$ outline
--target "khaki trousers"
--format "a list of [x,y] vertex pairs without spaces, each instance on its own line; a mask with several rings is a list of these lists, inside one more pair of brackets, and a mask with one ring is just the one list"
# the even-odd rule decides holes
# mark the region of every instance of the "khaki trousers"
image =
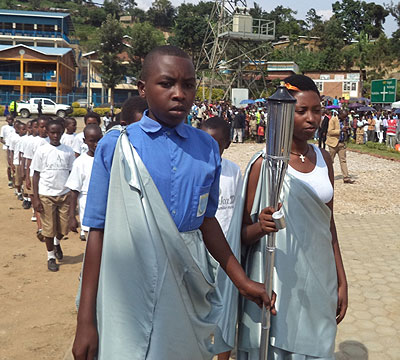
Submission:
[[346,159],[346,148],[345,143],[341,142],[339,142],[337,146],[333,147],[329,146],[329,152],[331,156],[332,162],[333,164],[336,153],[337,154],[338,154],[341,170],[343,177],[343,179],[349,179],[349,177]]

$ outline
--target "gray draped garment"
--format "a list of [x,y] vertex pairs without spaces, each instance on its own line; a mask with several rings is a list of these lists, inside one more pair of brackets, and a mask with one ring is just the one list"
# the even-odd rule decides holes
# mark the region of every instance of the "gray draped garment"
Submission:
[[[336,333],[337,281],[336,268],[331,240],[330,223],[331,211],[316,195],[311,188],[291,175],[286,175],[282,191],[281,199],[287,227],[277,233],[276,243],[277,247],[275,257],[274,290],[277,295],[277,315],[271,318],[270,345],[288,352],[281,356],[270,354],[269,359],[298,359],[321,358],[332,359]],[[256,304],[241,297],[240,301],[238,326],[239,330],[237,360],[258,360],[261,329],[261,311]],[[242,263],[249,277],[255,281],[264,282],[266,236],[253,245],[242,249]],[[251,214],[253,222],[258,221],[258,215],[267,203],[265,162],[263,162]],[[244,199],[251,166],[263,153],[259,152],[251,160],[246,171],[242,200]],[[238,213],[234,221],[242,223]],[[240,208],[243,212],[243,203]]]
[[98,359],[106,360],[115,359],[144,360],[200,360],[211,359],[215,352],[214,343],[221,343],[221,334],[217,326],[222,308],[220,296],[216,284],[218,264],[208,252],[203,242],[200,229],[180,234],[150,175],[123,131],[116,146],[111,172],[97,300],[97,316],[99,339],[99,348]]

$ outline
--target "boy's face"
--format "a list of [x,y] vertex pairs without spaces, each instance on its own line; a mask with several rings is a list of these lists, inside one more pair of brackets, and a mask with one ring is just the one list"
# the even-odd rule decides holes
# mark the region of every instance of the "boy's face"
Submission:
[[38,122],[36,121],[37,122],[33,122],[32,125],[32,134],[33,136],[37,136],[38,134]]
[[91,151],[94,153],[96,149],[98,141],[102,138],[102,135],[100,131],[87,131],[85,135],[84,141],[87,145],[90,151]]
[[69,120],[67,123],[66,129],[66,133],[68,134],[72,134],[76,132],[77,125],[76,121]]
[[45,120],[38,120],[38,135],[43,138],[45,138],[47,135],[47,131],[46,127],[47,121]]
[[27,125],[25,124],[21,124],[19,127],[19,135],[22,136],[26,135],[27,131]]
[[99,125],[98,121],[97,119],[93,117],[88,117],[90,118],[87,118],[85,125],[94,124]]
[[6,119],[6,123],[7,122],[9,126],[12,126],[14,121],[14,119],[10,116],[9,115]]
[[221,157],[225,149],[227,149],[230,145],[230,141],[227,141],[226,137],[224,135],[222,130],[220,129],[216,129],[202,128],[202,130],[203,130],[213,137],[217,142],[219,146],[219,150],[220,154]]
[[160,123],[170,127],[174,127],[183,121],[189,113],[195,97],[196,87],[195,71],[191,60],[173,56],[165,55],[161,55],[152,65],[153,70],[146,79],[138,81],[139,95],[147,99],[149,111],[149,117]]
[[63,127],[57,124],[51,124],[47,129],[47,134],[50,140],[50,144],[54,146],[59,146],[61,137],[64,131]]

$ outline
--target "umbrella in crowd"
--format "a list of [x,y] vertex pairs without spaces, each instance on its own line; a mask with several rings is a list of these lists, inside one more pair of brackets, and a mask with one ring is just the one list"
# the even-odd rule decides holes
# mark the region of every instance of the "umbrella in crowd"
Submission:
[[340,109],[341,107],[337,105],[330,105],[325,107],[327,108],[325,109]]
[[372,107],[368,106],[363,106],[357,109],[357,110],[361,112],[376,111],[376,109]]
[[263,98],[258,98],[260,99],[256,99],[255,102],[265,102],[267,101]]
[[400,114],[400,108],[399,108],[395,110],[394,113],[396,114]]
[[240,101],[240,104],[253,104],[255,101],[251,99],[247,99]]
[[347,106],[351,109],[354,109],[364,106],[363,104],[359,103],[355,102],[357,103],[352,103]]
[[368,104],[371,102],[370,99],[364,97],[360,97],[358,98],[350,98],[349,102],[350,101],[362,101]]

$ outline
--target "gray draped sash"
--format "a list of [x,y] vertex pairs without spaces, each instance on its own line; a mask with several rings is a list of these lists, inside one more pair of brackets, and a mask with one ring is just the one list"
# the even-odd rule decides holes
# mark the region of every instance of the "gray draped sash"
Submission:
[[[275,258],[274,289],[277,295],[277,315],[272,317],[270,344],[290,352],[318,357],[329,357],[333,354],[336,331],[337,279],[335,263],[331,241],[330,222],[331,213],[329,208],[323,203],[307,185],[290,175],[286,175],[281,196],[287,227],[277,233],[277,246]],[[261,310],[252,302],[241,297],[239,311],[238,360],[259,360],[259,344],[261,329]],[[243,249],[243,264],[249,277],[257,282],[264,282],[266,236],[253,245]],[[251,214],[253,222],[257,221],[259,212],[266,207],[267,201],[265,162],[263,162]],[[259,152],[252,159],[246,172],[244,184],[246,184],[251,165],[263,154]]]
[[208,252],[204,244],[199,230],[180,234],[152,179],[126,134],[122,132],[116,146],[111,173],[97,300],[97,315],[99,338],[99,359],[160,360],[196,360],[211,359],[214,352],[212,337],[219,343],[220,333],[216,324],[219,320],[222,306],[220,296],[215,281],[218,265]]

